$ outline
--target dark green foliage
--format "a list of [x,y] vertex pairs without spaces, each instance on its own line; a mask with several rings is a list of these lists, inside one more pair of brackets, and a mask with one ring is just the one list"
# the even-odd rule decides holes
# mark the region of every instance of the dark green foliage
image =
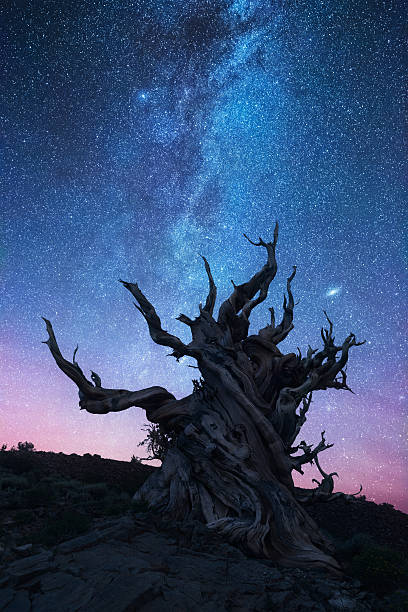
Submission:
[[388,509],[396,509],[393,507],[395,506],[389,503],[386,502],[382,503],[379,505]]
[[152,460],[156,459],[162,462],[168,450],[175,442],[175,436],[171,433],[166,432],[157,424],[151,423],[145,425],[142,429],[147,432],[147,436],[143,441],[138,444],[138,446],[147,446],[148,456],[143,460]]
[[122,514],[128,511],[130,507],[130,496],[126,493],[122,492],[122,493],[115,495],[110,495],[106,497],[101,508],[101,514],[111,516],[115,515]]
[[364,548],[356,555],[353,558],[350,565],[350,572],[352,576],[360,580],[364,587],[382,595],[404,586],[408,585],[408,563],[401,554],[385,546],[378,546],[372,545]]
[[94,483],[90,484],[84,485],[83,489],[84,493],[89,495],[96,500],[100,500],[106,497],[109,493],[108,487],[106,483]]
[[26,441],[24,442],[18,442],[17,449],[20,452],[31,452],[35,451],[34,443]]
[[78,536],[90,529],[92,521],[90,517],[74,509],[68,509],[63,511],[57,516],[49,518],[47,525],[33,536],[33,541],[50,546],[71,538]]
[[54,501],[55,497],[54,489],[48,482],[40,481],[39,483],[29,489],[25,491],[24,497],[27,507],[34,508],[40,506],[45,506],[49,505]]
[[23,443],[19,441],[17,450],[14,446],[8,452],[6,449],[6,445],[3,445],[0,454],[0,467],[11,469],[16,474],[20,474],[30,471],[35,465],[35,461],[34,444],[27,442]]
[[7,474],[0,477],[0,490],[17,490],[27,488],[29,485],[28,479],[22,476],[18,475],[11,474]]
[[42,480],[45,481],[52,482],[55,493],[57,497],[66,500],[74,498],[76,494],[80,494],[83,489],[84,485],[80,481],[73,479],[66,478],[61,478],[55,479],[52,477],[47,477]]
[[372,591],[379,595],[385,595],[408,584],[408,563],[404,555],[386,546],[380,545],[370,536],[365,533],[357,533],[344,542],[336,542],[336,556],[343,564],[347,573],[361,582],[364,588]]
[[384,604],[383,609],[384,612],[408,612],[408,591],[400,589],[396,591],[391,595],[387,596],[384,600]]
[[80,477],[82,482],[84,482],[90,484],[96,484],[100,483],[100,474],[99,474],[92,469],[92,466],[87,466],[82,472]]
[[373,538],[369,535],[365,533],[357,533],[347,540],[343,541],[336,541],[336,556],[339,560],[349,562],[356,555],[358,554],[368,547],[375,545]]
[[[19,441],[17,445],[17,448],[13,446],[8,452],[12,451],[17,452],[31,452],[35,451],[35,448],[33,443],[27,441],[23,442]],[[7,452],[7,444],[2,444],[0,447],[0,452]]]
[[[120,472],[116,485],[102,480],[104,469],[94,470],[93,465],[102,461],[100,457],[85,457],[79,468],[67,473],[58,471],[58,466],[53,470],[53,455],[45,457],[30,450],[31,446],[24,443],[18,448],[0,450],[0,517],[6,512],[12,522],[4,530],[0,525],[0,543],[12,537],[19,544],[33,543],[34,545],[51,546],[89,531],[95,518],[112,517],[129,512],[131,499],[138,485],[143,479],[134,477],[133,470],[129,470],[129,479],[123,478]],[[34,458],[35,468],[28,471],[23,470],[20,458],[24,460]],[[2,459],[8,467],[2,466]],[[78,475],[73,478],[72,473]],[[128,487],[129,493],[124,489]]]
[[33,511],[26,509],[21,509],[17,511],[16,511],[14,515],[14,520],[20,525],[28,525],[32,522],[35,517],[35,513]]

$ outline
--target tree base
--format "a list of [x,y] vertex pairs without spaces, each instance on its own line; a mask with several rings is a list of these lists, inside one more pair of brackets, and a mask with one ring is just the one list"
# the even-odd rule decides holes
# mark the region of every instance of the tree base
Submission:
[[[150,476],[132,498],[134,503],[146,503],[151,510],[170,520],[182,521],[197,520],[205,524],[209,530],[217,533],[248,556],[269,559],[283,566],[308,568],[323,567],[336,574],[341,574],[341,567],[330,554],[333,549],[332,544],[320,533],[316,524],[295,499],[289,490],[278,482],[256,480],[240,475],[240,489],[236,475],[223,471],[221,483],[212,463],[208,465],[209,471],[196,468],[185,454],[175,447],[167,452],[161,468]],[[236,504],[241,499],[241,508]]]

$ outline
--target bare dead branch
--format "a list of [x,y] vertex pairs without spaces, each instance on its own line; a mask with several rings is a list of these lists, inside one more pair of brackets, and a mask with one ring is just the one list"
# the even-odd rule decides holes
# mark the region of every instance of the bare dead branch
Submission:
[[101,379],[99,375],[96,372],[92,371],[91,372],[91,378],[94,383],[96,387],[101,387]]
[[316,457],[315,456],[314,461],[323,479],[329,478],[331,476],[336,475],[338,478],[338,473],[336,472],[334,472],[330,474],[325,473],[321,467],[319,461],[317,454]]
[[[301,365],[306,373],[314,371],[318,377],[317,384],[312,388],[317,389],[325,389],[329,388],[342,389],[352,392],[346,381],[347,377],[345,368],[348,358],[349,351],[352,346],[362,346],[365,342],[357,342],[354,334],[350,333],[341,346],[334,345],[333,324],[324,310],[324,312],[329,324],[329,328],[321,328],[321,335],[324,345],[323,350],[317,353],[309,346],[306,358],[301,359]],[[340,372],[342,378],[336,378]],[[338,353],[341,353],[340,358],[337,358]]]
[[284,297],[283,307],[284,313],[281,323],[275,328],[275,319],[271,320],[271,324],[262,329],[259,333],[260,335],[276,345],[285,339],[294,327],[293,322],[294,298],[291,289],[291,283],[296,273],[296,266],[293,266],[293,271],[287,280],[287,286],[288,298]]
[[324,472],[320,465],[317,454],[314,461],[319,471],[322,476],[322,480],[320,483],[317,479],[312,479],[312,482],[315,482],[318,486],[314,493],[320,497],[328,497],[332,495],[334,487],[334,480],[333,476],[339,477],[337,472],[335,472],[328,474]]
[[[43,316],[42,318],[46,324],[46,328],[49,336],[47,340],[42,342],[48,346],[55,361],[58,366],[78,387],[82,392],[96,398],[100,397],[100,393],[89,380],[87,380],[78,364],[75,360],[72,363],[65,359],[62,355],[55,337],[54,331],[51,322]],[[74,360],[78,348],[78,346],[74,352]]]
[[[216,286],[214,282],[210,267],[207,260],[204,256],[200,255],[204,261],[205,267],[209,282],[209,292],[203,310],[207,312],[212,316],[213,312],[216,300],[217,290]],[[201,307],[200,310],[201,312]]]
[[304,450],[304,454],[296,457],[292,457],[293,464],[295,469],[306,463],[312,463],[320,452],[329,448],[333,446],[333,444],[326,444],[324,436],[325,431],[321,431],[321,440],[317,446],[311,451],[311,446],[308,446],[304,443],[302,448],[302,443],[298,446]]
[[289,440],[288,444],[291,446],[296,439],[302,427],[306,421],[306,414],[309,409],[312,402],[312,393],[311,391],[307,397],[302,398],[302,407],[300,410],[299,414],[296,418],[296,425],[295,430]]
[[[278,224],[276,222],[273,242],[264,242],[261,237],[258,243],[253,242],[244,234],[248,241],[255,246],[260,246],[266,248],[268,256],[267,263],[247,282],[240,285],[234,285],[234,290],[230,297],[220,306],[218,318],[218,323],[222,325],[229,324],[242,308],[242,318],[248,319],[250,313],[255,306],[265,300],[269,286],[276,274],[277,266],[275,255],[275,250],[278,237]],[[251,301],[259,290],[260,294],[255,300]]]
[[275,326],[275,316],[274,309],[275,308],[271,307],[268,309],[270,312],[270,316],[271,320],[270,325],[273,329]]
[[176,319],[190,327],[194,324],[194,321],[187,316],[181,313]]
[[139,304],[134,304],[144,317],[148,325],[151,338],[155,343],[173,348],[173,355],[178,359],[182,356],[189,353],[188,352],[187,346],[177,337],[162,329],[160,319],[153,306],[144,295],[136,283],[130,283],[120,280],[120,281],[131,293],[136,299]]
[[175,401],[174,396],[162,387],[152,387],[136,391],[130,391],[122,389],[106,389],[101,387],[101,380],[98,374],[92,371],[92,378],[95,382],[95,386],[87,380],[78,364],[70,362],[63,357],[60,350],[50,321],[42,317],[45,322],[49,338],[43,343],[47,344],[58,366],[79,388],[80,408],[95,414],[105,414],[109,412],[115,412],[124,410],[132,406],[137,406],[147,410],[160,407],[170,401]]

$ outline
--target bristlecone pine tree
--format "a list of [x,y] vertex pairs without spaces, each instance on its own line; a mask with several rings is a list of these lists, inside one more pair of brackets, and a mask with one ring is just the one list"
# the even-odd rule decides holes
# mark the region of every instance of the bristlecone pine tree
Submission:
[[348,390],[345,368],[350,348],[361,344],[352,332],[339,347],[334,344],[333,325],[325,312],[329,328],[320,330],[324,347],[319,351],[308,347],[306,355],[291,353],[285,355],[277,348],[293,328],[294,301],[291,286],[297,267],[287,279],[287,294],[284,299],[282,321],[276,326],[273,308],[269,308],[272,321],[256,334],[248,335],[251,311],[267,298],[269,286],[277,271],[275,252],[278,236],[277,223],[272,242],[253,242],[246,237],[252,245],[266,249],[266,264],[247,282],[233,286],[232,294],[221,305],[215,318],[216,288],[208,262],[203,258],[209,281],[209,291],[204,306],[199,305],[199,316],[193,319],[183,314],[176,318],[190,328],[192,339],[188,344],[164,330],[155,309],[135,283],[120,281],[136,299],[135,306],[145,318],[153,341],[170,348],[176,360],[186,355],[195,359],[201,376],[190,396],[178,400],[163,387],[155,386],[136,391],[103,388],[98,375],[93,371],[89,382],[73,356],[72,362],[65,359],[60,352],[50,320],[44,319],[49,337],[46,342],[58,366],[79,388],[79,407],[95,415],[121,411],[136,406],[145,410],[148,421],[159,425],[162,432],[171,432],[174,442],[169,448],[160,468],[152,474],[134,496],[136,502],[146,502],[152,510],[175,520],[198,519],[253,556],[268,558],[287,566],[310,567],[321,566],[339,572],[339,565],[331,555],[333,548],[301,505],[312,499],[330,498],[333,490],[333,474],[326,474],[320,469],[323,479],[316,490],[294,487],[292,470],[302,473],[302,465],[315,461],[317,454],[333,445],[326,443],[323,431],[320,441],[314,448],[304,442],[294,445],[311,403],[312,391],[331,388]]

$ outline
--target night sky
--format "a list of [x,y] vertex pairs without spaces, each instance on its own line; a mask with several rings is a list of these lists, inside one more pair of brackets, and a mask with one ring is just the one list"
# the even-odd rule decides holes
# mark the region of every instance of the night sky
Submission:
[[[407,419],[405,317],[407,252],[404,237],[407,158],[404,149],[404,90],[407,74],[403,52],[405,8],[396,2],[291,0],[207,0],[83,1],[38,0],[7,3],[1,18],[4,74],[1,80],[1,272],[2,276],[0,444],[31,440],[39,450],[98,454],[128,461],[143,437],[144,412],[136,407],[117,414],[93,415],[79,410],[76,386],[58,369],[43,341],[47,336],[41,315],[51,320],[63,354],[70,359],[78,342],[77,360],[88,376],[91,369],[99,373],[104,387],[135,389],[161,384],[178,398],[190,393],[198,372],[186,366],[195,362],[166,357],[169,349],[152,343],[145,322],[118,278],[137,283],[159,312],[164,328],[188,341],[189,329],[174,318],[181,312],[196,317],[199,302],[206,299],[208,283],[200,253],[208,258],[222,301],[232,292],[231,279],[241,284],[265,263],[265,252],[250,245],[241,234],[272,240],[274,222],[279,219],[278,270],[267,300],[252,313],[252,332],[265,325],[273,304],[279,322],[286,279],[296,263],[294,329],[280,347],[285,352],[321,347],[320,328],[326,323],[323,308],[334,322],[336,341],[341,343],[351,330],[367,344],[350,350],[348,382],[355,392],[317,391],[300,438],[315,445],[323,428],[334,446],[319,456],[323,470],[338,472],[337,490],[354,493],[362,482],[367,499],[390,503],[407,512]],[[307,486],[319,476],[314,466],[295,482]]]

